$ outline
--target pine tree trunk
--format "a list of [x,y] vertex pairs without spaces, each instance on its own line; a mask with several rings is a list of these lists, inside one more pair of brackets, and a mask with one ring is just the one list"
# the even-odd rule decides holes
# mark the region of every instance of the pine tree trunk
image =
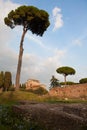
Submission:
[[21,39],[20,46],[19,55],[17,69],[16,78],[15,82],[15,86],[16,90],[18,90],[20,85],[20,79],[21,69],[22,63],[23,49],[23,43],[25,35],[27,31],[24,29],[23,28],[23,33]]
[[66,87],[66,75],[64,75],[64,79],[65,85]]

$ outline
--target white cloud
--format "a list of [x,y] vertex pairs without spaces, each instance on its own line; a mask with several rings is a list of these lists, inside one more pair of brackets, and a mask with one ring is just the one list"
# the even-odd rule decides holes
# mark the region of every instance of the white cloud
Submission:
[[0,16],[1,20],[0,21],[3,21],[4,19],[4,17],[6,17],[8,13],[12,10],[13,10],[19,6],[19,4],[13,3],[9,0],[0,0],[0,13],[1,11]]
[[42,42],[40,39],[40,37],[36,37],[35,35],[30,35],[28,32],[26,35],[26,39],[27,38],[40,46],[45,49],[47,49],[47,48]]
[[80,46],[81,47],[84,43],[84,41],[87,37],[87,32],[84,33],[80,35],[82,36],[77,37],[75,40],[73,40],[72,44],[75,45]]
[[[77,37],[73,39],[71,39],[71,40],[65,47],[68,51],[72,50],[73,47],[81,47],[79,48],[84,47],[86,46],[87,32],[83,32],[83,34],[81,31],[81,35],[80,35]],[[71,44],[70,45],[70,43],[71,43]],[[68,57],[69,57],[69,56],[68,55]],[[75,56],[75,58],[76,58],[76,57]]]
[[32,79],[31,78],[39,79],[41,82],[42,83],[46,84],[48,85],[50,81],[51,76],[54,75],[55,75],[57,67],[61,66],[62,62],[62,60],[64,57],[66,53],[66,51],[64,50],[58,50],[56,49],[53,54],[53,55],[45,59],[43,59],[39,56],[34,55],[32,54],[33,55],[28,54],[24,54],[23,62],[22,73],[24,75],[21,75],[21,81],[25,80],[25,82],[28,78]]
[[[60,66],[61,64],[62,59],[66,52],[62,50],[60,50],[54,49],[54,52],[53,49],[54,48],[47,48],[42,42],[38,36],[37,38],[35,37],[27,34],[26,37],[30,39],[28,40],[33,40],[35,43],[39,45],[43,48],[48,50],[51,55],[52,56],[42,59],[42,57],[32,54],[24,53],[23,58],[23,62],[21,76],[21,82],[27,82],[25,81],[29,78],[32,78],[39,79],[41,82],[46,84],[50,82],[49,81],[52,75],[55,73],[56,67]],[[14,82],[16,73],[18,57],[18,52],[16,52],[16,50],[12,48],[11,44],[16,44],[13,42],[17,40],[18,39],[13,39],[17,37],[13,35],[16,33],[16,35],[19,34],[20,30],[18,28],[15,30],[14,31],[8,27],[4,24],[4,17],[8,14],[10,10],[14,9],[20,5],[13,3],[9,0],[0,0],[0,20],[1,18],[0,23],[0,71],[10,71],[12,72],[13,80]],[[18,44],[17,46],[19,46]],[[19,51],[19,48],[18,49]]]
[[5,25],[4,21],[4,17],[6,17],[9,12],[13,9],[17,8],[19,5],[11,2],[10,0],[5,0],[7,1],[3,0],[0,0],[0,46],[3,46],[3,42],[4,44],[8,44],[8,43],[11,39],[12,38],[11,29]]
[[80,39],[76,39],[74,42],[74,44],[78,46],[82,46],[82,43]]
[[61,13],[61,9],[57,7],[56,6],[53,10],[53,16],[56,16],[60,11]]
[[57,7],[55,7],[52,12],[53,13],[54,25],[53,31],[54,31],[62,27],[63,25],[63,21],[62,17],[63,17],[61,13],[61,9]]
[[13,9],[17,8],[19,5],[11,2],[10,0],[0,0],[0,72],[1,70],[4,71],[11,71],[13,73],[13,77],[14,77],[14,73],[16,69],[17,61],[16,62],[17,58],[17,55],[15,51],[10,47],[10,42],[14,41],[13,40],[14,33],[10,32],[14,30],[12,30],[4,24],[4,17],[6,17],[9,12]]

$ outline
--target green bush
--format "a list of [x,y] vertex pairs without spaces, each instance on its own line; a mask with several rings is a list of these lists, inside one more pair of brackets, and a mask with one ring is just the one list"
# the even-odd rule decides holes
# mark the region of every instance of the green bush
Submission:
[[21,85],[20,83],[20,89],[21,91],[25,91],[26,89],[26,85],[24,84]]
[[47,90],[41,87],[38,88],[34,90],[32,89],[26,90],[33,93],[35,94],[42,95],[44,95],[48,93],[48,91]]
[[15,91],[15,87],[13,86],[12,86],[7,90],[10,91]]
[[83,78],[79,80],[79,83],[84,84],[82,83],[87,83],[87,78]]
[[[69,81],[68,82],[67,80],[66,85],[72,85],[76,84],[76,83]],[[65,82],[62,82],[59,84],[64,85],[65,85]]]
[[39,87],[39,88],[35,90],[35,94],[43,95],[48,93],[49,92],[45,89],[41,87]]

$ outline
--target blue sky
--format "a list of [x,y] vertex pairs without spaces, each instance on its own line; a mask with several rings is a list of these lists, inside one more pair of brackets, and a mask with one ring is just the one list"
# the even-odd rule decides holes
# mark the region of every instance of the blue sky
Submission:
[[87,61],[85,58],[87,54],[86,47],[87,49],[87,0],[34,0],[20,0],[22,1],[14,0],[0,0],[0,20],[1,18],[0,25],[0,70],[7,71],[12,71],[13,81],[14,83],[16,73],[17,63],[18,59],[19,45],[22,33],[22,27],[15,27],[15,29],[11,29],[4,24],[3,20],[6,15],[13,9],[17,8],[18,6],[25,5],[32,5],[37,7],[40,9],[46,10],[49,14],[50,25],[47,30],[42,37],[34,35],[29,31],[27,33],[24,42],[24,49],[23,62],[21,76],[21,82],[26,82],[26,80],[31,79],[37,79],[41,81],[39,82],[46,84],[48,87],[51,78],[53,74],[54,76],[60,80],[60,82],[64,80],[63,76],[59,74],[56,73],[56,69],[59,67],[64,66],[68,66],[72,67],[76,70],[76,74],[72,76],[67,76],[67,80],[77,82],[82,78],[87,77]]

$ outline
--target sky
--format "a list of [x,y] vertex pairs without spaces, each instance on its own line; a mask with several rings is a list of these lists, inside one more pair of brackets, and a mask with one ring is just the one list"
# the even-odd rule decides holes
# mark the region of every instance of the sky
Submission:
[[22,33],[22,26],[18,26],[13,29],[12,29],[4,24],[4,17],[6,17],[11,10],[15,10],[18,7],[22,5],[34,6],[40,9],[42,9],[48,12],[49,16],[50,25],[46,31],[44,33],[42,37],[34,35],[29,31],[27,33],[24,40],[24,49],[22,66],[21,75],[21,83],[25,83],[28,79],[35,79],[39,80],[42,84],[49,86],[52,75],[59,79],[60,83],[64,81],[64,77],[56,72],[56,69],[63,66],[68,66],[74,68],[76,72],[76,74],[67,76],[67,81],[78,82],[82,78],[83,78],[87,77],[87,61],[85,58],[87,55],[87,0],[19,0],[21,1],[15,0],[0,0],[0,71],[8,71],[12,72],[12,75],[13,83],[15,83],[15,79],[17,67],[18,58],[19,50],[19,46]]

